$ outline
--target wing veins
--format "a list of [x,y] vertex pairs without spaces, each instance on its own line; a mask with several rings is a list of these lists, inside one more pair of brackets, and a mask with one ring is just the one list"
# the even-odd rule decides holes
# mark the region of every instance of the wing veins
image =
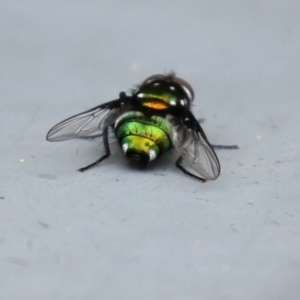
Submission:
[[168,116],[167,118],[171,124],[171,132],[170,136],[174,146],[180,154],[182,158],[180,162],[181,167],[185,169],[189,173],[194,174],[189,170],[193,170],[196,173],[198,177],[207,180],[212,180],[218,178],[220,171],[220,165],[217,156],[209,143],[203,130],[191,112],[187,112],[187,118],[183,118],[184,121],[180,121],[180,119],[173,116]]
[[124,111],[129,110],[132,106],[132,97],[129,96],[124,98],[111,101],[98,106],[86,111],[73,116],[57,124],[51,128],[46,137],[48,141],[60,141],[67,140],[84,137],[87,137],[92,134],[102,134],[103,130],[105,129],[115,122],[116,118]]

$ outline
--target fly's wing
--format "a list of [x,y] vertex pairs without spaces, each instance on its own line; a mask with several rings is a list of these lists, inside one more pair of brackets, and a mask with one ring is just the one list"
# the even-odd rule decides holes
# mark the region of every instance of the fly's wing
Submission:
[[180,118],[169,115],[166,117],[170,124],[170,137],[174,146],[181,155],[181,159],[179,163],[182,168],[195,177],[206,180],[214,180],[220,175],[220,164],[214,151],[207,139],[205,134],[199,123],[191,112],[189,110],[183,118]]
[[124,112],[128,110],[132,107],[132,98],[128,96],[124,95],[119,99],[115,100],[102,104],[91,109],[71,117],[59,123],[49,130],[46,139],[49,141],[61,141],[73,139],[78,138],[92,138],[96,136],[101,136],[104,129],[114,124],[115,120]]

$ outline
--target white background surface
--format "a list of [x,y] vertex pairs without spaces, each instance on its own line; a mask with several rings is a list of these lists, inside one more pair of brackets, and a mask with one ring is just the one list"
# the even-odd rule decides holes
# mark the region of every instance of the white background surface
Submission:
[[[137,299],[141,300],[222,299],[300,299],[300,255],[299,183],[300,39],[300,1],[161,1],[31,1],[0,1],[0,76],[1,128],[0,163],[0,299]],[[195,115],[206,119],[203,127],[210,141],[217,144],[239,144],[239,151],[218,151],[223,173],[216,181],[203,184],[186,176],[175,167],[176,156],[167,156],[143,173],[129,169],[121,156],[113,156],[97,167],[83,174],[75,171],[99,158],[96,144],[84,141],[49,143],[45,141],[46,132],[56,123],[72,115],[118,97],[119,91],[128,90],[151,74],[174,70],[194,87],[196,98],[193,109]]]

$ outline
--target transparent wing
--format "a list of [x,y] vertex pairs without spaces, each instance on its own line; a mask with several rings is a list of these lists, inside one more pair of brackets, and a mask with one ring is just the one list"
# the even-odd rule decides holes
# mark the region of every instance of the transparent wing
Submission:
[[61,141],[73,139],[78,138],[86,138],[96,136],[101,136],[104,129],[114,124],[115,120],[125,111],[129,110],[132,106],[132,98],[125,95],[119,99],[115,100],[103,104],[81,113],[71,117],[59,123],[49,130],[46,139],[49,141]]
[[214,180],[220,175],[220,163],[213,149],[208,141],[202,128],[191,112],[189,110],[183,120],[176,117],[168,115],[167,118],[171,126],[170,131],[170,137],[174,146],[181,155],[181,160],[179,160],[180,167],[195,177],[206,180]]

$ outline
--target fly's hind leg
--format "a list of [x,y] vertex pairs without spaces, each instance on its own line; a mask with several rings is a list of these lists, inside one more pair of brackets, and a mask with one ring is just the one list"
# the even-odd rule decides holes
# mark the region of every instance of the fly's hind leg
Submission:
[[181,165],[182,159],[181,155],[176,162],[175,164],[176,166],[177,167],[184,173],[190,176],[203,182],[206,182],[206,180],[193,174],[189,172]]
[[97,165],[110,156],[110,152],[108,138],[108,128],[105,128],[103,131],[103,141],[105,152],[105,154],[100,158],[96,161],[89,165],[85,167],[78,169],[78,171],[83,172]]
[[[222,150],[232,150],[239,149],[238,145],[212,145],[211,143],[211,145],[213,149]],[[205,119],[203,118],[199,118],[201,119],[198,119],[199,124],[205,122]]]
[[238,145],[212,145],[211,143],[211,145],[213,149],[222,150],[230,150],[239,149]]

